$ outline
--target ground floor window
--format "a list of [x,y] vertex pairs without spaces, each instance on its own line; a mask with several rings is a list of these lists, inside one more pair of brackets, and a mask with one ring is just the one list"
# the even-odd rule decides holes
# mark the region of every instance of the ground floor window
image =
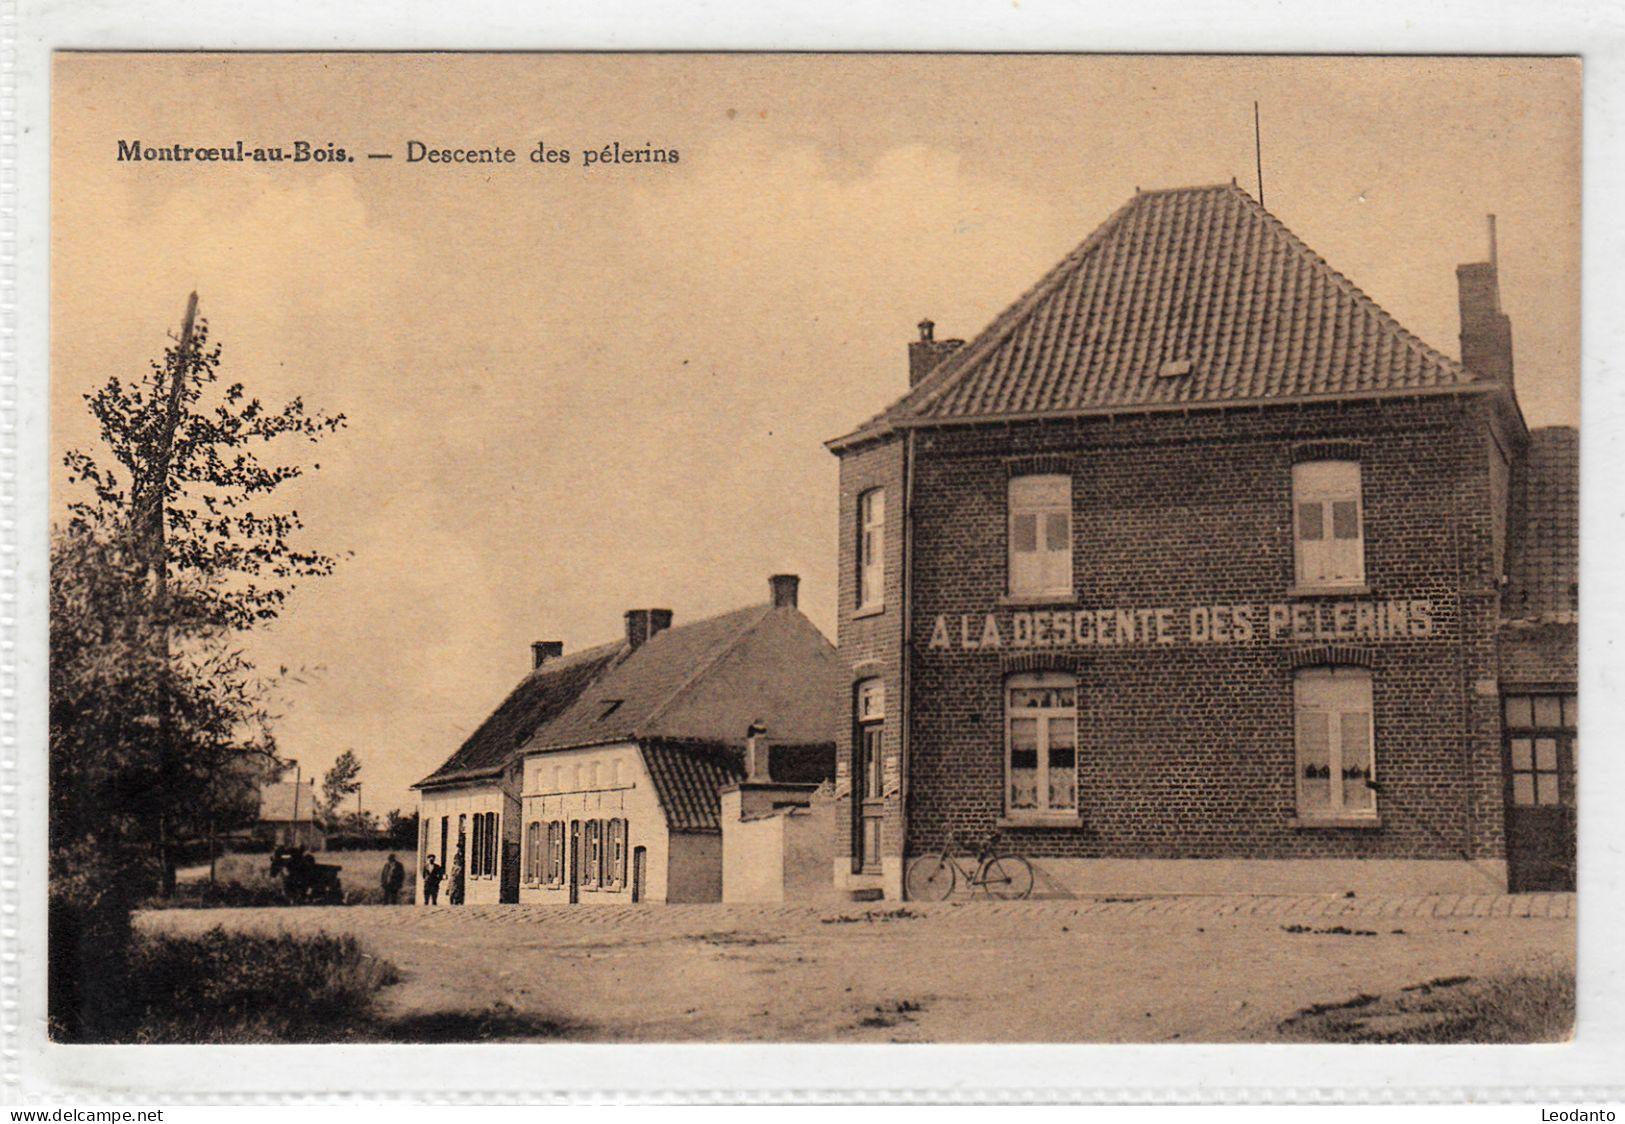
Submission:
[[1295,678],[1295,717],[1297,756],[1297,803],[1299,816],[1307,819],[1338,817],[1375,817],[1372,685],[1370,673],[1361,668],[1327,667],[1301,670]]
[[542,865],[542,822],[533,821],[526,825],[524,861],[524,878],[526,882],[535,883],[541,881]]
[[546,883],[555,886],[563,885],[565,881],[565,822],[556,820],[548,823],[548,852],[546,874]]
[[605,826],[604,869],[602,881],[605,889],[616,891],[623,889],[626,881],[627,829],[627,821],[619,818],[608,820]]
[[473,818],[471,854],[469,858],[469,876],[474,877],[493,877],[497,874],[500,850],[497,812],[476,813]]
[[585,821],[583,829],[584,837],[584,859],[582,870],[581,884],[584,889],[598,889],[600,882],[602,835],[602,821],[598,820]]
[[1006,809],[1010,815],[1075,812],[1078,808],[1077,753],[1077,688],[1075,678],[1064,673],[1048,672],[1014,675],[1006,683]]
[[1516,806],[1573,806],[1575,802],[1575,759],[1577,751],[1577,697],[1572,694],[1519,694],[1503,698],[1503,709],[1511,803]]

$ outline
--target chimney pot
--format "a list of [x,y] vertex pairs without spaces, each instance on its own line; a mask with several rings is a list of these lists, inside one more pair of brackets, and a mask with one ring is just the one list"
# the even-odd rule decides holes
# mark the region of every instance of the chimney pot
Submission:
[[533,670],[542,667],[547,660],[561,657],[563,650],[562,641],[538,641],[531,644],[533,659]]
[[798,598],[799,576],[792,574],[774,574],[769,579],[772,608],[798,608]]
[[965,344],[961,339],[936,340],[934,336],[934,323],[927,318],[919,323],[920,338],[908,344],[910,387],[916,385],[952,354]]

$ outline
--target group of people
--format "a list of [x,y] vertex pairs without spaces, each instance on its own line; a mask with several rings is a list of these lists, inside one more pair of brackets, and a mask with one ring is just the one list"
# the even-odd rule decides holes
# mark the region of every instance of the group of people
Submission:
[[[424,903],[428,905],[438,904],[438,896],[441,884],[448,878],[448,870],[439,864],[435,855],[429,854],[425,861],[422,874]],[[449,873],[448,904],[463,905],[466,879],[462,848],[459,846],[453,858]]]

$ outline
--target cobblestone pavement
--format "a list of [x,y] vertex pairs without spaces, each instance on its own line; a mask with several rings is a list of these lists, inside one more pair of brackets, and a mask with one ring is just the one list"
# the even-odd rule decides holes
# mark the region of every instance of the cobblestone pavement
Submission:
[[247,931],[348,932],[401,969],[402,982],[383,993],[391,1015],[511,1009],[557,1022],[568,1036],[587,1040],[1222,1041],[1269,1039],[1280,1020],[1310,1004],[1375,994],[1443,977],[1574,970],[1573,894],[1448,896],[1132,896],[1016,902],[854,903],[796,907],[757,905],[326,907],[160,911],[141,916],[143,928],[193,933],[218,925]]

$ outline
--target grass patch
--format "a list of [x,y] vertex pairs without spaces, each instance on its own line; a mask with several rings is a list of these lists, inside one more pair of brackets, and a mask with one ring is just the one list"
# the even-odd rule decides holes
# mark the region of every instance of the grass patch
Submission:
[[138,937],[132,950],[129,979],[133,1026],[126,1040],[141,1043],[248,1043],[341,1041],[361,1037],[371,1021],[377,992],[399,979],[395,967],[365,952],[352,936],[305,936],[228,933],[219,927],[197,936],[151,935]]
[[144,1044],[250,1044],[348,1042],[449,1043],[568,1037],[582,1029],[561,1020],[520,1012],[502,1002],[481,1011],[433,1012],[391,1017],[379,1010],[379,993],[400,979],[395,966],[366,952],[352,936],[231,934],[218,927],[198,936],[152,935],[137,937],[130,960],[130,1028],[115,1041]]
[[1575,1013],[1575,978],[1570,972],[1475,978],[1462,976],[1442,977],[1400,989],[1397,994],[1382,997],[1363,995],[1338,1003],[1313,1004],[1281,1022],[1278,1029],[1287,1040],[1338,1043],[1520,1043],[1565,1041],[1572,1036]]
[[[146,901],[144,908],[232,908],[289,906],[281,880],[270,878],[270,854],[246,853],[223,855],[217,860],[215,881],[197,877],[178,884],[172,897]],[[388,851],[329,851],[314,853],[317,863],[338,866],[344,905],[371,905],[384,904],[379,876]],[[415,897],[414,854],[397,852],[407,874],[400,896],[401,904],[411,904]]]

